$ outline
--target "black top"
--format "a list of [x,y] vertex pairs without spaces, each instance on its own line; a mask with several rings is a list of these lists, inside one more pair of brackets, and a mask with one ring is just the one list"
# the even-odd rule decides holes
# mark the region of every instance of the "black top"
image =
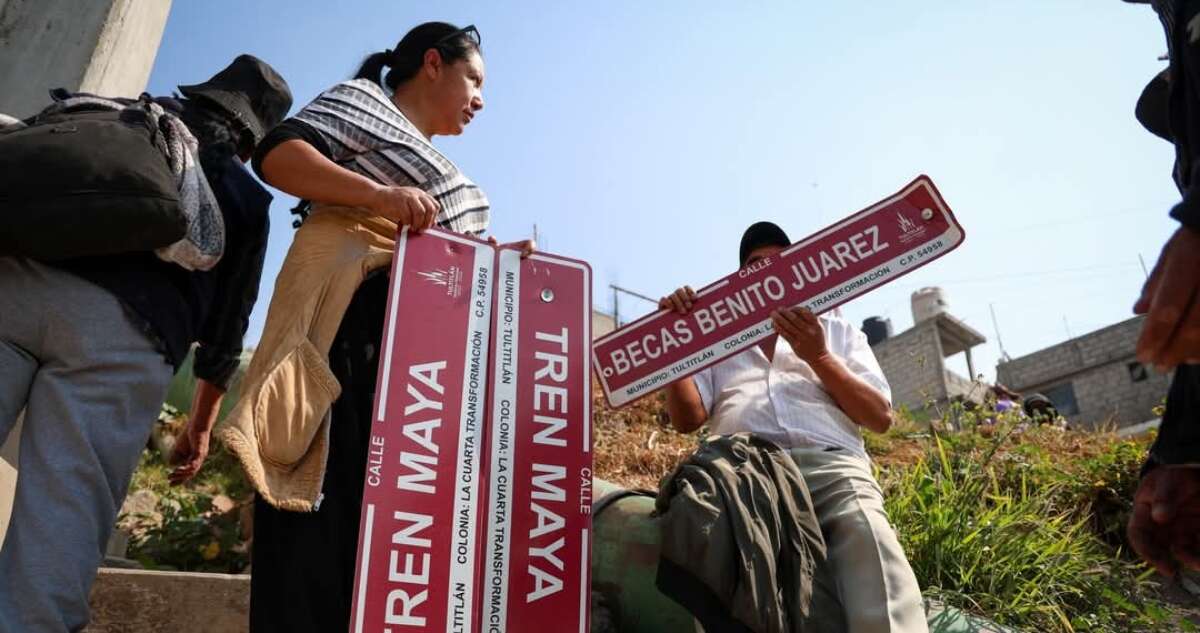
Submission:
[[194,365],[194,375],[225,389],[237,369],[250,313],[257,299],[269,230],[269,207],[272,197],[253,177],[236,158],[231,157],[202,165],[225,221],[226,237],[225,252],[220,262],[210,271],[188,271],[178,265],[165,262],[148,252],[80,258],[52,263],[114,293],[158,342],[167,361],[178,369],[193,342],[198,343]]
[[[1192,229],[1200,230],[1200,40],[1192,40],[1190,29],[1182,27],[1193,22],[1200,13],[1200,0],[1161,0],[1154,3],[1166,31],[1170,60],[1165,119],[1169,127],[1169,132],[1176,149],[1175,180],[1184,198],[1171,212],[1171,216]],[[1139,118],[1148,124],[1146,113],[1139,111]]]
[[331,149],[324,136],[310,125],[294,118],[290,118],[271,130],[256,148],[252,162],[253,169],[261,179],[265,180],[262,170],[262,162],[266,155],[282,143],[296,139],[305,141],[325,157],[332,160],[333,156]]

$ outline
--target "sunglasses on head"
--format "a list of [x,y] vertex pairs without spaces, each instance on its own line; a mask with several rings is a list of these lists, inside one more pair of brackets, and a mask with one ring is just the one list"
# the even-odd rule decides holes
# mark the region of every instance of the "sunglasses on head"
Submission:
[[440,38],[434,43],[434,47],[450,42],[460,37],[465,37],[478,49],[481,45],[481,37],[477,28],[473,25],[469,25],[460,29],[454,31]]

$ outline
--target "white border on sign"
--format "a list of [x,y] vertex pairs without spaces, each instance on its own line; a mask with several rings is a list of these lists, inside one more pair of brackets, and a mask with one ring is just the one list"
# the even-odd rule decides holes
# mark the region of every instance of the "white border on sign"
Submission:
[[[590,604],[590,582],[581,582],[580,602],[579,609],[580,616],[579,627],[579,633],[588,633],[587,627]],[[590,574],[589,545],[590,545],[589,534],[589,530],[585,528],[581,530],[581,553],[580,568],[583,574]]]
[[408,227],[404,227],[398,236],[394,258],[393,280],[390,301],[390,312],[386,332],[386,339],[384,345],[384,362],[376,418],[377,423],[384,421],[389,391],[394,339],[395,327],[398,316],[398,304],[408,233]]
[[[474,263],[470,277],[468,296],[474,297],[479,269],[486,269],[489,277],[482,316],[477,316],[474,308],[468,303],[469,315],[466,332],[467,344],[464,352],[463,379],[460,406],[459,428],[454,485],[454,509],[452,527],[465,514],[468,518],[466,546],[468,552],[465,563],[458,563],[453,548],[458,530],[452,528],[452,547],[448,581],[448,598],[457,595],[456,585],[463,585],[463,631],[473,631],[475,579],[479,506],[480,467],[487,449],[481,440],[488,419],[486,398],[489,370],[492,297],[495,285],[495,251],[493,247],[447,234],[440,234],[451,240],[469,245],[474,249]],[[473,443],[475,447],[474,472],[468,485],[472,490],[469,499],[465,500],[458,497],[463,486],[462,479],[466,465],[464,457],[468,436],[464,423],[467,415],[467,402],[470,391],[470,370],[472,355],[471,338],[475,332],[481,332],[481,353],[476,424]],[[454,632],[454,601],[448,599],[446,625],[448,632]]]
[[[498,305],[494,340],[500,345],[505,333],[512,331],[512,356],[513,362],[511,386],[503,385],[500,358],[493,358],[493,372],[492,390],[493,396],[492,421],[498,425],[501,419],[500,404],[505,397],[511,402],[510,415],[512,419],[507,452],[500,453],[498,426],[491,429],[489,480],[489,501],[486,512],[485,551],[483,567],[486,571],[481,600],[486,606],[481,613],[481,627],[486,628],[491,609],[497,609],[501,630],[507,625],[508,586],[512,545],[513,492],[516,482],[512,474],[515,468],[517,426],[519,422],[516,416],[519,370],[517,364],[519,357],[520,288],[521,284],[520,252],[503,248],[499,253],[499,263],[496,273],[496,297],[504,297],[508,294],[503,285],[505,276],[510,270],[514,273],[513,294],[513,316],[511,328],[501,323],[503,311]],[[501,525],[493,524],[492,517],[498,501],[496,483],[499,477],[498,465],[500,456],[507,458],[509,464],[508,509]],[[502,548],[499,568],[490,564],[495,556],[495,538],[497,530],[502,537]],[[500,576],[498,609],[491,595],[493,578]]]
[[362,633],[365,614],[365,605],[369,576],[368,572],[370,563],[370,550],[372,542],[375,508],[375,504],[367,504],[364,530],[360,547],[363,554],[359,574],[358,599],[356,608],[355,633]]

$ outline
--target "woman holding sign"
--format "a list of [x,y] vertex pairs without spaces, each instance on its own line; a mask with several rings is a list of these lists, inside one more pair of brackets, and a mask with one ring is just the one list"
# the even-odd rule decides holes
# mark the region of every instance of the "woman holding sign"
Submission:
[[268,135],[254,158],[254,167],[264,180],[283,191],[312,202],[310,214],[303,203],[302,221],[278,279],[263,335],[245,379],[242,396],[220,437],[239,458],[256,491],[250,628],[255,631],[346,631],[351,606],[360,510],[390,266],[398,226],[417,234],[433,226],[477,236],[488,228],[489,204],[483,192],[429,142],[436,135],[460,135],[483,106],[484,67],[478,30],[433,21],[415,27],[392,49],[369,55],[353,80],[335,85]]

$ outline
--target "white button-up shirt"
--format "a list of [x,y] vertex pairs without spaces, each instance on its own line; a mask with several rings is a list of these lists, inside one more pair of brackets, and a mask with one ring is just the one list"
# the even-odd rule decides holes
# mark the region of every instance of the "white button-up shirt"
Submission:
[[[754,433],[787,448],[806,446],[843,448],[867,459],[859,426],[853,422],[824,389],[820,379],[806,362],[800,359],[782,337],[778,337],[772,362],[757,345],[692,376],[709,416],[708,421],[711,432],[724,435],[745,431]],[[825,333],[827,349],[842,360],[851,372],[882,392],[890,403],[890,388],[864,334],[843,318],[831,313],[819,317]]]

